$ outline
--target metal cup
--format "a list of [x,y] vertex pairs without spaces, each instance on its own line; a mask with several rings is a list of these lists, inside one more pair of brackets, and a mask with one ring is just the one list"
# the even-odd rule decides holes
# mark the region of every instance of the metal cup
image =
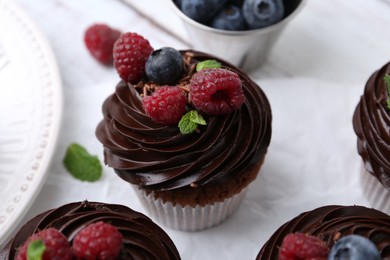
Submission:
[[197,22],[186,16],[175,4],[172,0],[166,0],[172,9],[181,19],[187,32],[194,49],[212,54],[221,58],[246,71],[249,71],[258,67],[263,64],[281,33],[286,26],[299,11],[303,8],[304,4],[307,0],[284,0],[286,16],[280,21],[275,24],[264,28],[251,30],[239,31],[229,31],[212,28]]

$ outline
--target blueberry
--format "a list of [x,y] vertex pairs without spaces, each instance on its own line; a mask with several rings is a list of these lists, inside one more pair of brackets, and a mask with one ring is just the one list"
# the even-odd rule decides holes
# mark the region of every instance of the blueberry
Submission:
[[179,78],[181,76],[184,69],[184,63],[182,55],[179,51],[173,48],[169,47],[163,47],[163,48],[153,51],[147,59],[145,67],[146,75],[148,79],[158,84],[163,85],[167,85],[175,83]]
[[251,29],[256,29],[265,27],[273,24],[279,21],[283,18],[284,14],[284,5],[282,0],[245,0],[243,6],[243,14],[248,24]]
[[200,23],[204,24],[208,24],[217,12],[222,9],[225,4],[226,4],[227,0],[182,0],[181,9],[183,13],[192,19]]
[[350,235],[343,237],[339,240],[336,243],[331,249],[330,253],[327,260],[380,260],[381,257],[374,243],[368,239],[362,236],[356,235]]
[[210,25],[215,28],[225,30],[245,30],[246,28],[246,23],[240,8],[236,6],[232,5],[227,5],[227,6],[223,8],[220,12],[218,12],[214,19],[212,21]]
[[181,7],[182,0],[173,0],[173,1],[178,8],[180,9]]
[[242,7],[244,0],[229,0],[227,4],[230,4],[238,7]]

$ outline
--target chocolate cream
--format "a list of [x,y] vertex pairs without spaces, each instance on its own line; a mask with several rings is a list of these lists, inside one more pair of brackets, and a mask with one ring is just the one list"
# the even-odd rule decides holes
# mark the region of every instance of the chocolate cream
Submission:
[[117,228],[122,233],[124,244],[122,250],[120,259],[180,259],[179,254],[174,244],[168,235],[156,224],[150,219],[142,214],[132,210],[126,206],[85,201],[67,204],[58,208],[47,211],[38,215],[25,224],[15,235],[4,249],[0,251],[0,259],[14,259],[18,248],[33,234],[43,229],[50,227],[56,228],[64,234],[70,242],[81,229],[87,225],[99,221],[103,221],[109,223]]
[[383,79],[386,74],[390,74],[390,63],[388,63],[371,75],[365,86],[364,92],[360,99],[353,116],[353,124],[354,130],[358,138],[357,143],[358,151],[364,163],[366,170],[371,174],[377,177],[380,182],[390,191],[390,110],[387,106],[387,102],[388,96],[387,91],[387,87]]
[[285,236],[291,233],[300,232],[319,237],[331,248],[339,238],[347,235],[354,234],[363,236],[371,240],[377,247],[383,259],[390,259],[390,216],[379,211],[361,206],[340,206],[332,205],[322,207],[303,213],[281,226],[270,238],[264,245],[260,251],[256,259],[260,260],[277,259],[279,249]]
[[224,67],[237,73],[243,82],[243,90],[245,97],[245,103],[238,109],[228,115],[218,116],[203,115],[207,122],[207,126],[200,126],[197,132],[185,135],[180,133],[177,126],[163,126],[152,121],[144,112],[139,91],[134,86],[121,81],[117,86],[115,92],[105,100],[102,108],[104,117],[96,129],[96,136],[104,146],[105,163],[116,170],[115,171],[122,179],[145,189],[156,191],[172,190],[210,184],[217,184],[243,173],[246,169],[263,159],[269,145],[271,137],[271,111],[269,103],[265,95],[258,85],[249,79],[247,75],[231,65],[212,56],[203,53],[192,51],[182,51],[183,54],[188,54],[192,56],[191,63],[209,59],[218,59]]

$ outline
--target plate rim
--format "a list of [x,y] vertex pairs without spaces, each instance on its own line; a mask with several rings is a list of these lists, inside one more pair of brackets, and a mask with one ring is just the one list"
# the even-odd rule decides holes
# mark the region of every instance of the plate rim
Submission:
[[48,169],[53,158],[58,142],[62,122],[63,108],[63,91],[61,78],[57,61],[49,41],[37,25],[20,6],[13,2],[9,1],[0,1],[0,12],[9,11],[14,18],[19,22],[23,23],[23,28],[28,31],[30,36],[35,40],[29,44],[34,44],[34,50],[39,51],[44,62],[46,70],[43,76],[49,79],[42,88],[49,88],[51,93],[42,98],[45,100],[49,98],[54,102],[49,102],[51,108],[50,113],[50,126],[47,135],[40,137],[44,147],[37,147],[32,150],[37,153],[37,150],[43,151],[41,156],[33,156],[30,165],[30,171],[29,175],[18,183],[19,192],[23,193],[23,197],[19,195],[15,196],[5,204],[4,208],[8,212],[0,212],[0,248],[4,246],[8,241],[11,235],[19,225],[37,197],[48,177]]

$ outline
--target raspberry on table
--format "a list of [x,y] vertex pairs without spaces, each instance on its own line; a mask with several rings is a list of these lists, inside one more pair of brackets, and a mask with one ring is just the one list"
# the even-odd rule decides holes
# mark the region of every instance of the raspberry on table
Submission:
[[93,57],[100,62],[104,64],[108,65],[112,64],[113,60],[113,47],[115,42],[119,37],[121,33],[119,30],[114,29],[109,26],[105,24],[93,24],[85,30],[84,38],[84,42],[87,48]]
[[102,221],[98,221],[100,222],[93,223],[87,226],[81,230],[77,233],[73,240],[72,248],[74,256],[80,259],[92,260],[93,259],[117,259],[121,251],[123,239],[122,234],[118,231],[116,227]]
[[138,83],[142,78],[145,74],[145,65],[147,60],[149,56],[154,50],[148,41],[142,36],[132,32],[128,32],[121,35],[114,45],[113,49],[113,53],[114,65],[120,77],[124,80],[134,84]]
[[322,240],[317,237],[309,235],[302,233],[292,233],[294,234],[289,234],[285,237],[279,250],[278,260],[326,260],[328,256],[329,252],[329,248]]
[[164,85],[158,88],[152,95],[143,97],[142,102],[145,112],[153,121],[167,125],[177,124],[186,111],[186,107],[187,99],[184,93],[184,91],[177,87]]
[[42,260],[47,260],[58,259],[69,260],[73,259],[72,252],[69,243],[67,239],[61,232],[54,228],[47,228],[35,234],[29,238],[27,240],[19,249],[16,256],[16,260],[27,260],[27,250],[30,243],[34,241],[41,240],[45,246],[45,250],[42,256]]
[[194,74],[190,82],[190,99],[195,107],[195,108],[204,112],[210,115],[220,115],[227,114],[240,107],[244,103],[245,99],[242,88],[242,82],[237,73],[224,69],[218,68],[220,69],[202,69]]

